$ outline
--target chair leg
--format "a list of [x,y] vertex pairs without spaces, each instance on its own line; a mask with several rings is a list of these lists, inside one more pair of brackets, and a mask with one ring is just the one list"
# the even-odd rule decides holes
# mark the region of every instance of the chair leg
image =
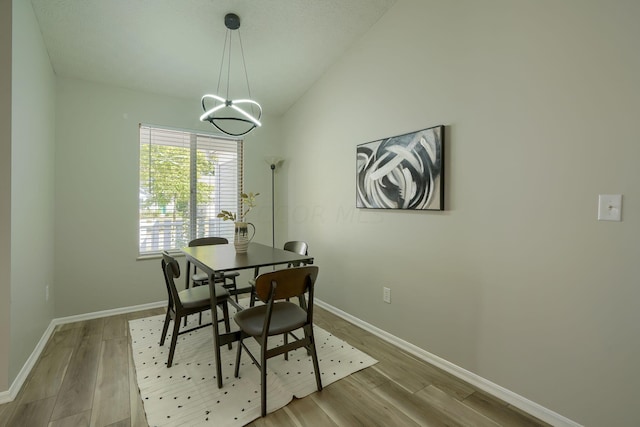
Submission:
[[[228,304],[226,300],[221,304],[222,307],[224,324],[225,326],[225,332],[228,333],[230,332],[230,322]],[[228,342],[228,349],[231,350],[232,348],[232,342]],[[217,327],[217,325],[214,326]]]
[[312,326],[304,326],[305,334],[310,339],[309,350],[310,350],[313,363],[316,380],[317,386],[317,390],[321,391],[323,387],[322,386],[321,377],[317,355],[314,336]]
[[[235,277],[227,278],[225,280],[225,287],[230,290],[233,291],[236,304],[238,301],[238,294],[236,293],[237,289],[236,277],[234,276]],[[231,281],[228,285],[226,282],[227,279]]]
[[199,325],[202,325],[202,312],[200,312],[199,315]]
[[168,329],[169,323],[171,319],[171,313],[169,308],[168,307],[164,322],[163,328],[159,345],[163,347],[164,343]]
[[232,281],[233,283],[233,289],[235,293],[235,295],[234,295],[236,303],[238,303],[239,298],[238,297],[237,290],[237,286],[236,277],[233,277]]
[[[288,333],[284,333],[283,336],[284,345],[287,345],[288,343]],[[284,355],[285,360],[288,361],[288,352],[285,352]]]
[[267,396],[267,361],[266,357],[267,345],[266,338],[261,344],[261,363],[260,369],[261,375],[261,415],[262,417],[266,416]]
[[[257,298],[256,294],[255,281],[252,285],[251,293],[250,298],[250,307],[253,307]],[[259,274],[259,267],[254,268],[254,280],[256,279]]]
[[167,365],[168,368],[172,366],[172,363],[177,342],[178,334],[179,336],[180,322],[181,318],[176,314],[176,316],[174,320],[174,325],[173,332],[171,340],[170,348]]
[[243,338],[242,334],[238,343],[238,347],[236,357],[236,362],[234,374],[235,378],[239,378],[239,370],[241,358],[242,349],[243,345],[242,345],[244,336]]

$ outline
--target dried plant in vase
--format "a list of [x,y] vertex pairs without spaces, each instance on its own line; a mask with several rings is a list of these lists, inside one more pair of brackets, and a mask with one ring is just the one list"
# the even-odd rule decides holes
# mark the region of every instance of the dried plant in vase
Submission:
[[[249,243],[255,235],[255,228],[253,224],[246,222],[246,216],[256,205],[256,199],[260,193],[251,193],[241,193],[241,201],[242,207],[238,216],[235,212],[223,210],[216,216],[224,221],[229,220],[235,222],[234,240],[234,244],[237,253],[247,253]],[[249,237],[249,225],[252,229],[252,233]]]
[[246,215],[251,211],[253,207],[257,206],[256,199],[261,193],[249,193],[241,193],[241,202],[243,206],[246,206],[246,209],[240,213],[238,218],[235,213],[227,210],[223,210],[216,216],[226,221],[226,220],[230,220],[236,222],[245,222]]

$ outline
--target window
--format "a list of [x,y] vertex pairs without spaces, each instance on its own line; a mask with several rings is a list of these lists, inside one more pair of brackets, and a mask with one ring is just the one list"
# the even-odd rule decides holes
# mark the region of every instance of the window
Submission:
[[233,240],[234,226],[230,221],[223,221],[215,216],[222,210],[239,211],[239,195],[242,190],[242,141],[224,139],[211,135],[186,131],[140,125],[140,172],[139,195],[139,255],[155,254],[165,250],[177,250],[188,245],[189,241],[197,237],[220,236]]

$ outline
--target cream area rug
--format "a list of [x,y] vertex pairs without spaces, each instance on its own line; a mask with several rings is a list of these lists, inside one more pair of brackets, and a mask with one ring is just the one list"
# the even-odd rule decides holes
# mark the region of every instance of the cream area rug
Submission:
[[[259,371],[247,354],[243,351],[239,378],[234,378],[234,371],[237,342],[230,351],[226,346],[221,350],[223,385],[221,389],[217,387],[212,329],[207,327],[182,335],[178,338],[172,368],[166,367],[171,335],[170,331],[164,345],[160,348],[159,343],[165,315],[129,321],[137,380],[149,426],[243,426],[260,417],[261,408],[260,379]],[[272,412],[288,404],[294,397],[301,398],[317,391],[312,361],[303,348],[289,353],[289,361],[284,360],[284,356],[278,356],[268,360],[267,391],[267,412]],[[360,370],[375,364],[376,360],[315,325],[314,331],[323,387]],[[259,355],[257,343],[250,337],[246,341],[254,355]],[[198,315],[191,315],[187,329],[198,323]],[[203,322],[210,321],[210,313],[205,313]]]

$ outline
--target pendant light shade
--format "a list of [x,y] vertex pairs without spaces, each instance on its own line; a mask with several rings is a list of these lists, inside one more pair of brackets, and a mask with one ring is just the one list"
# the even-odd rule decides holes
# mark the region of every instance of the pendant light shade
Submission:
[[[240,33],[240,19],[237,14],[229,13],[225,17],[226,34],[216,94],[205,94],[201,100],[204,113],[200,116],[200,120],[209,122],[224,134],[232,136],[241,136],[247,134],[257,127],[261,126],[262,109],[259,103],[251,99],[251,94]],[[232,99],[230,92],[230,86],[233,37],[236,33],[242,61],[247,90],[249,98],[243,99]],[[226,83],[226,91],[221,94],[221,85]],[[226,81],[222,81],[226,70]]]

